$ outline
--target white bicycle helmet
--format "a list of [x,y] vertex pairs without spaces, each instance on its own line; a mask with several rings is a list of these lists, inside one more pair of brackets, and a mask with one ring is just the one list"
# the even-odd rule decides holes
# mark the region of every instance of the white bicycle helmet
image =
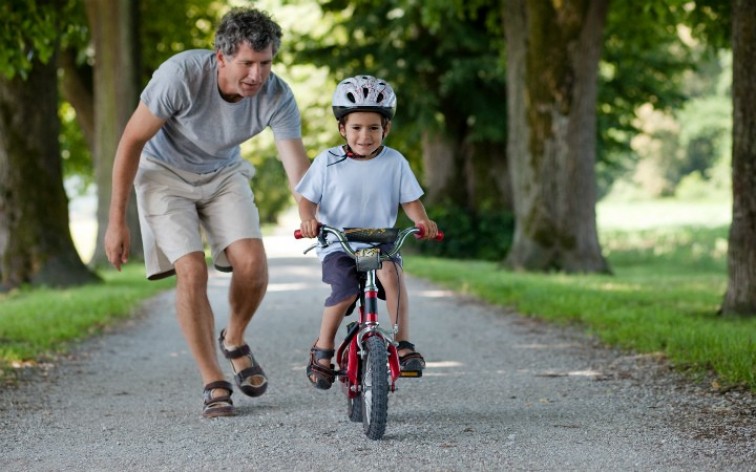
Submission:
[[389,119],[393,118],[396,108],[396,96],[390,85],[383,80],[367,75],[360,75],[342,80],[337,86],[333,96],[332,107],[335,117],[339,119],[352,112],[365,111],[377,112]]

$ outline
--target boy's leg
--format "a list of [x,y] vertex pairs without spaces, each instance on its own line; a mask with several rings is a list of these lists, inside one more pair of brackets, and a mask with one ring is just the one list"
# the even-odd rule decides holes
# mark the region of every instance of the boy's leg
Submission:
[[[313,346],[311,353],[310,362],[316,362],[321,366],[330,370],[332,355],[328,357],[328,352],[335,348],[335,336],[347,311],[357,298],[358,294],[359,283],[353,259],[344,253],[338,252],[327,255],[322,263],[322,281],[331,286],[331,294],[326,300],[318,338]],[[311,366],[307,371],[310,379],[313,383],[317,383],[317,376],[311,373]],[[315,349],[319,351],[316,355]]]
[[[347,310],[356,297],[351,297],[332,305],[326,307],[323,314],[319,336],[312,348],[310,352],[310,362],[306,370],[309,379],[317,388],[324,389],[328,389],[334,381],[334,374],[332,368],[332,359],[334,352],[335,337],[344,315]],[[312,364],[316,362],[322,369],[317,368]]]
[[[392,262],[384,262],[382,267],[377,274],[385,292],[387,309],[391,323],[397,326],[396,341],[409,341],[409,306],[408,293],[404,281],[403,269],[399,265]],[[402,349],[398,352],[401,357],[413,351],[407,349]]]
[[[331,306],[327,306],[324,310],[318,339],[313,347],[320,349],[334,349],[335,345],[335,337],[343,319],[344,315],[349,307],[354,301],[356,297],[351,297]],[[326,359],[320,359],[319,363],[327,367],[330,365],[330,361]]]
[[[336,252],[326,256],[322,263],[322,281],[331,286],[331,293],[325,302],[319,337],[314,347],[320,349],[333,349],[335,336],[342,321],[349,307],[354,303],[358,296],[359,284],[354,259],[342,252]],[[322,365],[329,365],[326,360],[321,360]]]

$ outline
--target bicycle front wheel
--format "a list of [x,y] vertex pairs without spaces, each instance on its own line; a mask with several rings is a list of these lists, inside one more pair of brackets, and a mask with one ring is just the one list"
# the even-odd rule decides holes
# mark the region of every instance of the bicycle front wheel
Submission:
[[363,361],[362,387],[361,392],[363,428],[367,437],[374,440],[381,439],[384,435],[387,421],[389,384],[388,380],[387,351],[385,342],[378,336],[370,336],[364,344],[365,354]]

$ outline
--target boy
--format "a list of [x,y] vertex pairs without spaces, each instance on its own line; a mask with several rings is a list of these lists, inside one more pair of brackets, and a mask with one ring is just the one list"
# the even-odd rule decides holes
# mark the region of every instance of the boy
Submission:
[[[295,190],[302,196],[299,202],[302,237],[316,237],[320,223],[342,229],[346,227],[385,228],[394,226],[400,205],[414,224],[426,228],[424,239],[434,239],[438,232],[436,223],[429,218],[420,199],[423,192],[406,159],[401,153],[382,144],[389,132],[396,107],[396,95],[388,83],[375,77],[363,75],[343,80],[337,86],[332,103],[340,134],[346,139],[346,145],[331,148],[319,154]],[[334,338],[346,312],[358,297],[358,280],[354,261],[337,243],[317,250],[322,264],[323,281],[331,285],[331,295],[326,299],[319,337],[311,348],[307,377],[316,388],[329,389],[335,380],[335,372],[331,359],[334,354]],[[392,323],[398,326],[397,338],[401,370],[416,371],[425,368],[425,361],[409,341],[408,298],[401,268],[401,260],[398,256],[394,262],[384,262],[377,275],[386,295],[386,302]]]

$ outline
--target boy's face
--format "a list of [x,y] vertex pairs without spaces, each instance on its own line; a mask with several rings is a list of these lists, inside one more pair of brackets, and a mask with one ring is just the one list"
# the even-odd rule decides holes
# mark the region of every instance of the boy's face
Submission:
[[382,122],[382,117],[379,113],[373,112],[352,112],[346,116],[344,124],[339,126],[340,134],[346,139],[347,143],[353,152],[361,156],[370,156],[381,146],[383,139],[387,136],[390,129],[390,123],[389,121],[384,129]]

